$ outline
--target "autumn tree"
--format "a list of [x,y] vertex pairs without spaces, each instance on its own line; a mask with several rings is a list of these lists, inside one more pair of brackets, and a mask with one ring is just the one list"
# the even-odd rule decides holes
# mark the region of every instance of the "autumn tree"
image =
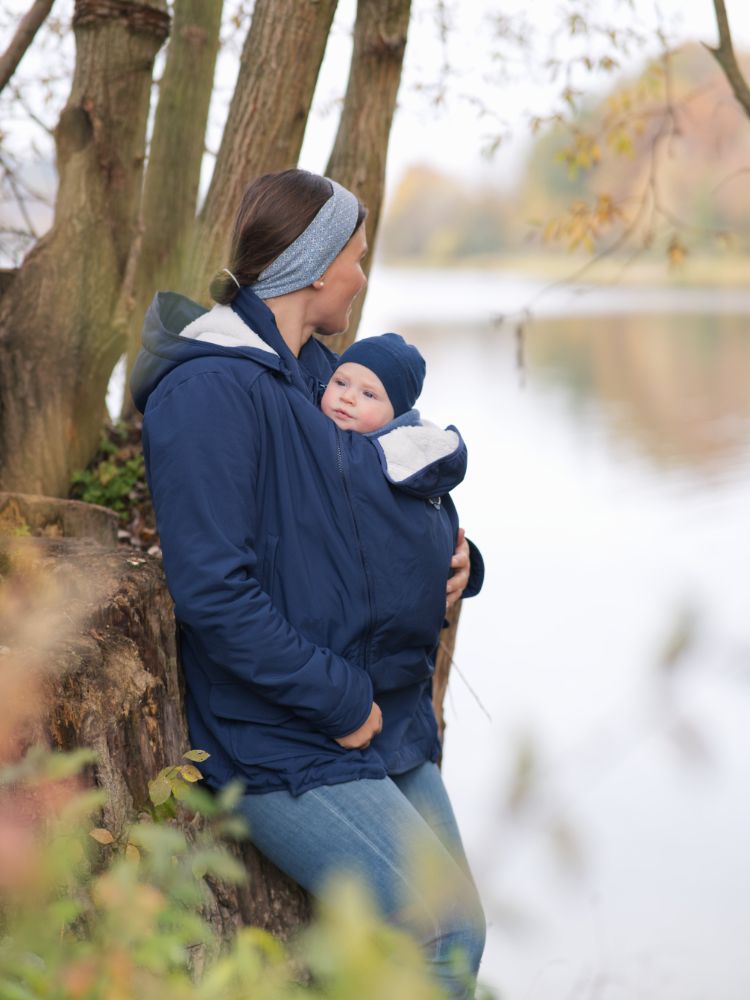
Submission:
[[[750,114],[750,90],[734,48],[724,0],[713,0],[719,45],[677,45],[664,26],[650,29],[630,16],[616,23],[601,17],[596,6],[581,0],[571,0],[563,6],[558,30],[552,33],[541,75],[558,86],[557,99],[548,113],[528,116],[530,129],[538,137],[517,197],[527,217],[533,216],[541,243],[584,251],[590,256],[564,280],[579,279],[602,258],[618,254],[627,262],[655,247],[670,264],[680,264],[690,248],[702,245],[724,248],[733,240],[728,218],[742,225],[746,213],[737,207],[736,180],[745,174],[747,143],[735,133]],[[510,62],[512,54],[541,46],[540,29],[527,11],[512,19],[498,15],[494,23],[494,45],[502,67]],[[608,75],[616,79],[601,98],[591,97],[592,81],[600,87]],[[642,70],[634,75],[622,72],[645,49]],[[565,52],[560,53],[554,42],[566,38]],[[632,14],[632,5],[623,0],[621,6]],[[717,61],[713,73],[707,52]]]

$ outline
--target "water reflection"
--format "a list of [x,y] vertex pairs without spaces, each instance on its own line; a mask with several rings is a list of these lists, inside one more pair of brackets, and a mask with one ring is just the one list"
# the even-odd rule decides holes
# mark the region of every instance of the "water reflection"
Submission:
[[[398,316],[402,301],[394,295],[384,328],[401,329],[427,356],[428,374],[420,406],[428,418],[460,426],[470,449],[469,475],[455,495],[464,524],[485,553],[487,576],[483,596],[464,607],[455,660],[492,719],[488,721],[460,677],[453,678],[447,706],[448,734],[444,768],[492,923],[483,975],[505,1000],[745,1000],[750,994],[750,962],[745,958],[750,909],[748,761],[750,757],[747,586],[750,557],[750,343],[745,316],[716,313],[677,314],[629,312],[536,320],[527,331],[525,377],[519,377],[513,332],[481,322],[476,302],[459,277],[441,286],[440,304],[456,295],[450,324],[431,314],[433,302],[422,300],[428,323],[405,325]],[[412,320],[421,304],[411,299],[402,314]],[[468,315],[458,322],[459,302]]]
[[736,466],[750,444],[750,330],[748,316],[682,315],[636,315],[536,320],[526,328],[525,351],[531,375],[565,391],[571,410],[583,420],[593,419],[584,413],[593,403],[615,436],[636,446],[660,468],[688,467],[704,475],[721,475]]

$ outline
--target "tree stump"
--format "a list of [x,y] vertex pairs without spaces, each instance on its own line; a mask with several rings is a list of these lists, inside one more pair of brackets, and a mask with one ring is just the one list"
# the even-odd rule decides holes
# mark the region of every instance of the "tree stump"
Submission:
[[[182,681],[178,666],[173,607],[159,559],[114,546],[106,512],[80,502],[0,495],[0,513],[16,512],[0,520],[0,556],[12,537],[13,551],[27,550],[30,559],[0,559],[0,574],[32,573],[31,589],[40,581],[55,581],[65,621],[73,625],[45,644],[47,659],[56,663],[53,670],[45,669],[46,717],[41,720],[41,729],[52,744],[64,751],[83,746],[95,749],[97,762],[84,777],[109,795],[101,822],[117,837],[148,803],[148,782],[165,766],[180,763],[189,744],[185,720]],[[248,844],[236,849],[250,872],[247,884],[238,887],[211,883],[206,918],[223,940],[228,940],[239,925],[252,923],[285,940],[310,919],[310,903],[308,895]],[[68,537],[78,529],[90,537]],[[57,525],[50,537],[49,524]]]

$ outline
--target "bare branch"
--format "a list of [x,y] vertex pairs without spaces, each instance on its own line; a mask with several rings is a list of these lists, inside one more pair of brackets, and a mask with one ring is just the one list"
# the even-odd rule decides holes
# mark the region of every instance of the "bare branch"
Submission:
[[10,44],[0,58],[0,91],[6,86],[33,40],[38,30],[50,12],[54,0],[35,0],[27,13],[22,19]]
[[49,125],[37,115],[29,103],[20,89],[14,83],[10,83],[9,92],[12,96],[14,101],[18,103],[23,110],[25,116],[41,128],[50,137],[54,137],[54,128]]
[[750,118],[750,88],[738,64],[734,50],[724,0],[713,0],[719,34],[719,43],[718,47],[705,46],[719,64],[736,98],[746,113]]
[[713,196],[722,188],[738,177],[750,173],[750,167],[744,167],[736,170],[724,177],[710,192]]
[[26,206],[25,200],[16,179],[14,172],[6,162],[2,156],[0,156],[0,163],[12,192],[19,210],[31,236],[37,238],[38,236]]

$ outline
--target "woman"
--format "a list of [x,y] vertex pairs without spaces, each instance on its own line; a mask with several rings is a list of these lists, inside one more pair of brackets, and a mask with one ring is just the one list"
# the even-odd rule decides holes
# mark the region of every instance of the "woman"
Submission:
[[[209,311],[175,294],[159,293],[146,316],[143,345],[132,379],[134,399],[144,413],[143,442],[169,586],[175,602],[192,745],[210,751],[203,773],[213,788],[241,775],[248,793],[240,803],[258,847],[299,883],[318,895],[334,870],[354,871],[364,877],[386,918],[409,929],[421,943],[431,970],[450,996],[472,996],[472,983],[458,972],[452,954],[460,947],[474,976],[484,944],[484,920],[449,802],[435,764],[438,747],[429,693],[435,607],[442,616],[455,527],[442,507],[394,490],[365,451],[371,444],[339,430],[316,406],[336,358],[311,335],[345,331],[354,299],[367,282],[360,266],[366,252],[365,211],[352,194],[328,179],[294,169],[260,178],[246,190],[235,225],[230,264],[211,284],[216,306]],[[439,864],[441,882],[452,885],[450,903],[439,908],[415,885],[407,852],[419,840]],[[481,584],[481,558],[475,553],[469,582],[467,545],[462,542],[453,557],[454,573],[447,585],[448,603]],[[376,694],[388,704],[385,727]],[[398,653],[409,647],[409,664]]]

